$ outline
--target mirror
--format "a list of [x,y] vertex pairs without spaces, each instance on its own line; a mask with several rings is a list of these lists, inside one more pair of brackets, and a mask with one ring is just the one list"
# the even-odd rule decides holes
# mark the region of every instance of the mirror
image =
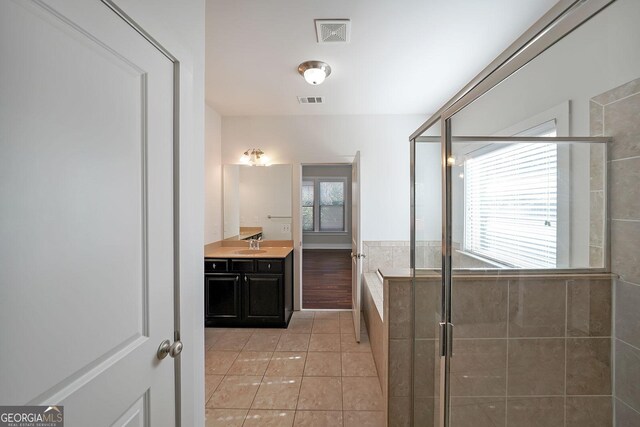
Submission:
[[225,240],[247,240],[253,238],[261,238],[265,240],[292,240],[292,165],[274,165],[267,167],[256,167],[240,165],[224,165],[223,191],[224,214],[223,219]]

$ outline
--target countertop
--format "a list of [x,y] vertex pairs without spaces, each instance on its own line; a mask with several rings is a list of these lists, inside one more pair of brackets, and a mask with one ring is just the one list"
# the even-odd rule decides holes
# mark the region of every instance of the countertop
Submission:
[[284,258],[293,251],[293,241],[284,241],[265,241],[260,243],[260,250],[253,250],[249,253],[239,253],[239,251],[245,252],[249,250],[248,242],[240,241],[224,241],[212,243],[204,246],[204,258]]

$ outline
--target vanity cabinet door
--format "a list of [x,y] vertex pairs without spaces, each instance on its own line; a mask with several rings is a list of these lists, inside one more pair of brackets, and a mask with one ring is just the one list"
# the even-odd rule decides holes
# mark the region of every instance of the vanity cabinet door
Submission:
[[208,320],[215,320],[217,324],[231,323],[236,322],[241,320],[241,277],[239,274],[220,274],[212,275],[205,275],[205,318]]
[[282,322],[284,319],[283,306],[283,283],[282,276],[278,275],[269,275],[247,274],[243,277],[245,282],[244,291],[245,319],[252,322],[264,323],[277,322]]

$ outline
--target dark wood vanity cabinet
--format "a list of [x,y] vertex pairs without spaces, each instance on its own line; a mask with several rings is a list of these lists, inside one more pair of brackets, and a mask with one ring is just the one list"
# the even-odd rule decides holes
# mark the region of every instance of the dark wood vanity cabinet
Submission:
[[293,308],[293,255],[291,251],[286,258],[274,259],[217,259],[205,258],[205,299],[205,326],[286,327],[290,319]]
[[221,324],[232,324],[242,320],[241,299],[241,275],[237,274],[206,274],[204,283],[205,291],[205,318],[217,321]]
[[244,313],[247,320],[252,320],[260,322],[270,321],[277,322],[282,322],[281,318],[284,311],[284,300],[283,293],[284,287],[282,275],[245,274],[244,277]]

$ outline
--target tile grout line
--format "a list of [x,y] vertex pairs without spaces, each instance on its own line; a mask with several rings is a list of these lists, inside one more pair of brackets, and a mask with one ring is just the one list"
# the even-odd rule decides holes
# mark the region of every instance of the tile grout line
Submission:
[[[624,161],[631,160],[635,160],[640,158],[640,156],[636,155],[638,156],[631,156],[623,158],[611,159],[608,160],[609,163],[619,162]],[[601,189],[600,191],[602,191]]]
[[564,331],[565,336],[564,341],[564,391],[563,408],[564,414],[563,425],[566,427],[567,417],[567,362],[568,340],[568,299],[569,279],[565,283],[565,308]]
[[507,280],[506,318],[507,329],[506,337],[507,335],[506,344],[506,359],[505,382],[505,395],[504,399],[505,405],[505,427],[509,426],[508,425],[508,401],[509,391],[508,387],[509,358],[510,324],[510,296],[511,280]]
[[[630,98],[639,94],[640,94],[640,92],[637,92],[630,94],[614,100],[605,104],[601,104],[596,101],[592,101],[602,106],[604,111],[604,107],[606,107],[623,100]],[[615,87],[614,89],[611,90],[615,90]]]
[[631,406],[625,401],[619,398],[614,396],[615,401],[618,401],[631,410],[636,413],[640,415],[640,411],[637,410]]
[[[261,377],[259,385],[258,383],[258,388],[253,396],[251,404],[250,404],[242,424],[243,427],[248,418],[252,408],[254,402],[256,397],[264,378],[264,372],[262,376]],[[256,332],[255,330],[249,337],[246,342],[240,350],[237,357],[240,355],[248,343],[251,338]],[[268,369],[268,364],[267,367]],[[266,373],[266,368],[265,371]]]
[[345,407],[344,401],[345,395],[344,391],[343,374],[343,366],[342,359],[343,361],[342,344],[342,327],[341,323],[343,323],[339,317],[339,329],[340,335],[339,340],[340,340],[339,344],[340,352],[340,380],[341,402],[341,413],[342,423],[343,427],[344,427],[345,419],[344,407]]
[[311,331],[309,334],[309,341],[305,354],[305,360],[304,365],[302,371],[300,383],[300,387],[297,398],[296,399],[296,406],[294,412],[294,422],[295,424],[295,419],[297,414],[301,391],[302,391],[302,384],[304,380],[304,373],[306,369],[306,365],[308,360],[309,348],[311,339],[311,335],[315,321],[315,316],[316,314],[314,310],[311,325]]
[[640,348],[633,345],[622,339],[618,337],[612,337],[612,339],[617,340],[630,347],[637,351],[640,351]]

